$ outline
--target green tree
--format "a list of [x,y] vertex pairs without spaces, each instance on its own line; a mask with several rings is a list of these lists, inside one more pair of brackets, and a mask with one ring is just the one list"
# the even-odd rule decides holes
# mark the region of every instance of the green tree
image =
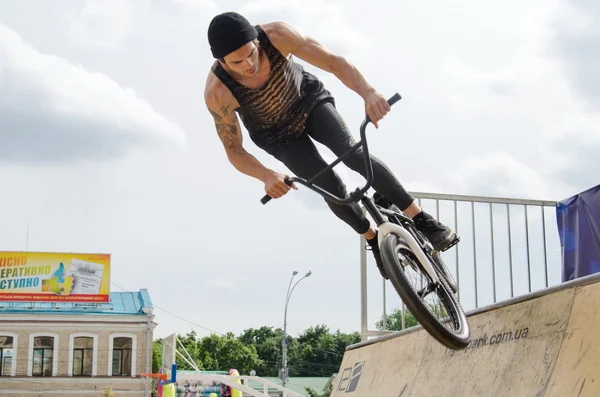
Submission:
[[[202,361],[202,357],[200,349],[200,340],[197,336],[196,332],[193,330],[184,336],[177,335],[179,340],[177,342],[176,350],[188,360],[192,359],[191,361],[201,370],[207,369],[204,362]],[[175,357],[176,360],[177,368],[183,370],[194,370],[194,367],[192,366],[177,353]],[[185,348],[185,351],[181,346],[182,344]]]
[[350,344],[358,342],[360,339],[358,333],[346,334],[336,331],[336,333],[331,333],[328,327],[324,325],[318,325],[307,329],[294,341],[291,351],[289,362],[289,372],[290,376],[330,376],[334,373],[338,372],[346,347]]
[[204,338],[197,344],[200,361],[205,365],[205,369],[216,370],[228,370],[234,368],[238,370],[241,374],[246,373],[261,366],[263,361],[258,356],[255,345],[246,345],[236,338],[233,333],[227,333],[226,335],[220,336],[213,334]]
[[158,339],[154,341],[153,340],[152,349],[153,347],[152,366],[152,373],[158,373],[159,370],[161,365],[162,359],[162,339]]
[[250,328],[245,330],[238,338],[242,343],[248,346],[255,346],[258,355],[262,363],[259,367],[255,368],[256,373],[260,376],[278,376],[278,370],[281,360],[281,344],[283,333],[282,329],[275,329],[271,327],[264,326],[258,329]]
[[[177,351],[187,358],[187,355],[181,345],[182,344],[196,366],[202,370],[228,370],[234,367],[244,375],[254,369],[259,376],[278,376],[281,363],[281,342],[283,333],[280,328],[264,326],[256,329],[252,328],[246,329],[237,339],[231,332],[221,336],[214,334],[200,339],[194,331],[178,337]],[[338,372],[347,346],[361,341],[358,332],[348,334],[337,331],[333,334],[326,325],[318,325],[307,329],[296,338],[287,334],[289,376],[329,376]],[[161,362],[162,342],[159,338],[153,344],[153,372],[157,372]],[[178,354],[175,359],[179,369],[192,370],[192,366]]]
[[334,373],[329,379],[327,383],[324,388],[323,393],[320,393],[316,391],[310,387],[305,387],[305,391],[309,394],[309,397],[330,397],[331,394],[333,390],[333,386],[336,376]]
[[335,335],[336,342],[337,346],[337,351],[343,354],[348,346],[360,342],[361,338],[359,332],[349,333],[351,334],[342,333],[338,330]]
[[[387,330],[402,330],[402,312],[399,308],[395,308],[392,313],[387,316]],[[407,310],[405,310],[405,328],[409,328],[418,325],[418,323],[414,316]],[[380,320],[376,322],[376,328],[383,331],[383,315]]]
[[329,384],[323,393],[319,393],[310,387],[305,387],[306,392],[309,394],[309,397],[330,397],[333,388],[333,384]]

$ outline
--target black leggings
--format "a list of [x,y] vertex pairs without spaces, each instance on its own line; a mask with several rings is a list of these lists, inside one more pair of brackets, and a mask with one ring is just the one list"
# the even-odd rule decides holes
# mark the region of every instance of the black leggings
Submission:
[[[306,132],[286,147],[278,158],[282,162],[297,176],[307,179],[311,178],[328,165],[319,153],[311,138],[329,148],[336,156],[340,156],[348,150],[355,142],[346,125],[334,106],[328,102],[324,102],[314,108],[308,118]],[[371,154],[370,156],[373,166],[373,189],[398,206],[401,210],[405,210],[413,202],[413,198],[405,189],[384,163]],[[348,205],[339,205],[326,200],[327,204],[336,216],[348,224],[359,234],[364,234],[370,228],[370,223],[363,213],[358,203],[352,203]],[[313,183],[323,189],[339,197],[346,197],[347,193],[345,185],[339,176],[331,169],[317,178]],[[363,147],[360,147],[344,159],[343,163],[366,178]]]

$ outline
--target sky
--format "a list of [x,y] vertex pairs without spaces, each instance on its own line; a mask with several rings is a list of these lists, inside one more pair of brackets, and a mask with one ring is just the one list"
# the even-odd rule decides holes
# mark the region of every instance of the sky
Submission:
[[[254,24],[283,20],[353,63],[385,97],[400,93],[403,98],[369,135],[369,149],[391,168],[409,191],[556,200],[562,200],[598,184],[600,141],[600,3],[589,0],[414,2],[303,1],[121,0],[66,0],[21,2],[0,0],[0,250],[111,253],[112,291],[148,289],[156,309],[156,337],[195,330],[200,336],[267,326],[282,327],[286,294],[292,271],[313,273],[295,288],[288,308],[288,333],[295,336],[318,323],[346,332],[360,331],[360,237],[331,213],[320,198],[304,187],[264,206],[259,202],[265,191],[260,182],[239,173],[228,162],[203,99],[204,86],[212,61],[205,33],[212,16],[225,11],[239,11]],[[364,101],[332,75],[296,59],[324,82],[336,99],[337,107],[356,136],[364,114]],[[289,172],[250,141],[244,128],[245,147],[265,165],[280,172]],[[373,261],[369,258],[369,301],[380,299],[382,284]],[[365,180],[339,166],[335,168],[352,190]],[[547,211],[547,230],[555,232],[554,211]],[[506,273],[506,255],[500,254],[495,266]],[[329,162],[334,158],[328,150],[317,144]],[[551,279],[558,280],[560,269],[554,265]],[[551,253],[555,264],[558,253],[555,240]],[[482,301],[489,300],[489,289],[482,288]],[[379,317],[371,313],[370,328]],[[520,267],[514,277],[523,280]],[[378,311],[381,302],[369,306]],[[499,294],[506,297],[506,285]]]

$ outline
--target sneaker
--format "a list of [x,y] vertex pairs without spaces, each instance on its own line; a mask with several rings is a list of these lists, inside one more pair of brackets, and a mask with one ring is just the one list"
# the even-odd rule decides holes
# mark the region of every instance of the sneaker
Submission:
[[387,280],[389,280],[389,276],[387,274],[383,265],[380,252],[377,241],[377,233],[376,235],[373,239],[367,240],[368,245],[365,248],[368,250],[372,251],[378,268],[382,277]]
[[423,211],[413,218],[416,227],[431,243],[435,250],[440,251],[445,251],[455,245],[459,240],[458,236],[449,228],[434,218],[429,214]]

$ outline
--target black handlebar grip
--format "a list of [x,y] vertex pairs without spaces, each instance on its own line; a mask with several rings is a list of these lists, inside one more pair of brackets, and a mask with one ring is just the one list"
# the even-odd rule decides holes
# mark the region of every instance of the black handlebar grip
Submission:
[[390,106],[391,106],[401,99],[401,98],[400,94],[397,93],[394,95],[387,101]]
[[[261,203],[264,204],[268,203],[272,198],[267,194],[261,199]],[[284,181],[287,185],[291,186],[292,183],[291,182],[287,176],[286,178],[285,176]]]
[[[401,99],[401,98],[400,94],[397,93],[387,100],[387,103],[391,106],[393,105]],[[373,122],[367,114],[365,121],[366,119],[366,122]]]
[[273,198],[268,195],[266,195],[261,199],[261,203],[264,204],[268,203],[268,202]]

